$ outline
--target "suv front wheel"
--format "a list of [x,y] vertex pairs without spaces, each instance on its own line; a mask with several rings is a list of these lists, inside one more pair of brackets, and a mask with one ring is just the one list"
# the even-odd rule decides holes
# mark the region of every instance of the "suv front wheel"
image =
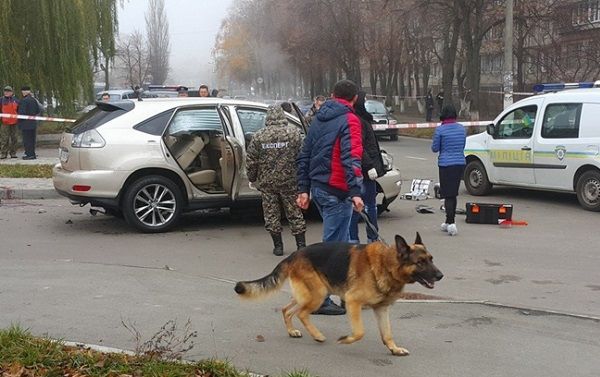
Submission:
[[180,190],[177,184],[167,177],[156,175],[150,175],[138,179],[131,184],[127,189],[124,196],[122,205],[124,216],[127,223],[144,232],[149,233],[153,233],[167,231],[177,223],[181,215],[183,203],[183,198]]

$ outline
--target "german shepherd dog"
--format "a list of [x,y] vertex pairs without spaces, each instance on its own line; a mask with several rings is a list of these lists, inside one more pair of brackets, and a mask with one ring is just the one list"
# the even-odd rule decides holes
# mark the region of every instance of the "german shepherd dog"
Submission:
[[364,335],[364,329],[361,317],[361,310],[363,306],[371,307],[375,314],[382,341],[393,354],[399,356],[409,355],[409,350],[397,346],[392,338],[388,309],[399,297],[405,285],[417,282],[430,289],[444,276],[434,264],[418,232],[414,244],[409,245],[402,236],[395,235],[395,246],[389,246],[381,242],[377,242],[366,245],[360,245],[345,243],[322,243],[314,244],[295,252],[278,264],[270,274],[260,279],[252,281],[238,282],[233,289],[242,297],[251,299],[263,297],[280,289],[289,277],[293,299],[282,310],[284,320],[289,336],[295,338],[301,337],[302,333],[293,327],[292,319],[295,314],[315,341],[324,342],[326,338],[309,319],[311,313],[318,309],[328,294],[338,295],[344,300],[353,334],[338,339],[338,343],[351,344],[361,339]]

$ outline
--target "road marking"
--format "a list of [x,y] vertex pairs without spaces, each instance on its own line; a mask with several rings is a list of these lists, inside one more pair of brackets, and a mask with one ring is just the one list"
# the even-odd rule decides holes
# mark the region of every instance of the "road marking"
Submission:
[[427,159],[425,158],[419,157],[409,156],[405,156],[406,158],[418,160],[427,161]]

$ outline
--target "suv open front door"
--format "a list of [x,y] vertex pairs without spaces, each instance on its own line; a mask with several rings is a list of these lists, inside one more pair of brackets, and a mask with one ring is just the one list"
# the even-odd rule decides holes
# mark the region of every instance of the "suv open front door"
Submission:
[[239,141],[233,136],[233,129],[229,118],[226,113],[227,109],[221,106],[218,106],[218,111],[226,128],[226,133],[221,140],[221,157],[219,162],[222,173],[223,187],[225,191],[229,194],[232,201],[236,200],[239,193],[241,182],[241,170],[243,155],[243,147]]

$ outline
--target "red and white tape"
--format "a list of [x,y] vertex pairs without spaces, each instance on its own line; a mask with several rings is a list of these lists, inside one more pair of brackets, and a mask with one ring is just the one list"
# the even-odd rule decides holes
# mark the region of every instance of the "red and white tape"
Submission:
[[[415,123],[393,124],[373,124],[373,130],[398,129],[413,129],[434,128],[438,127],[441,123],[435,123]],[[457,122],[466,127],[486,126],[492,122],[490,121],[477,121],[473,122]]]
[[77,120],[71,119],[62,118],[48,117],[38,116],[16,115],[12,114],[0,113],[0,118],[16,119],[29,120],[36,120],[52,122],[67,122],[71,123],[76,121]]

